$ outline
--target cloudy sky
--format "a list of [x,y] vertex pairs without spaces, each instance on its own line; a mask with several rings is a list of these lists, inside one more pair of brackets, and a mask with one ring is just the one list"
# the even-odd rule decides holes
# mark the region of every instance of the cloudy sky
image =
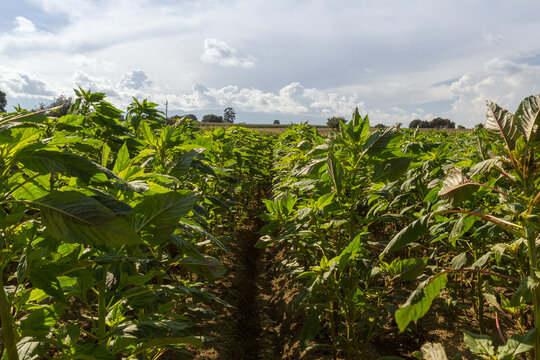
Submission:
[[61,94],[72,95],[75,86],[107,93],[109,100],[123,109],[134,97],[147,98],[162,105],[168,100],[169,108],[198,114],[211,113],[221,114],[225,107],[232,106],[237,112],[237,122],[267,122],[278,118],[283,123],[306,121],[323,124],[329,116],[350,116],[356,105],[375,124],[409,123],[414,118],[426,119],[441,116],[470,127],[485,120],[485,99],[494,101],[514,112],[523,97],[540,93],[540,1],[464,0],[381,0],[377,1],[355,0],[218,0],[0,0],[0,90],[7,93],[8,107],[19,103],[27,109]]

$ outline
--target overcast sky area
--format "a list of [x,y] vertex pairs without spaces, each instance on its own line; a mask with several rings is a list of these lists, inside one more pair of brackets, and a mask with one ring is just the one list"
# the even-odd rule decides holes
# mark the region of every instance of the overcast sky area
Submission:
[[514,113],[523,97],[540,93],[540,1],[462,0],[357,1],[245,0],[146,0],[113,1],[91,0],[0,0],[0,90],[6,92],[9,109],[18,104],[30,109],[40,102],[46,102],[61,94],[71,96],[75,87],[105,92],[109,101],[122,109],[135,97],[147,98],[163,107],[167,98],[170,110],[199,114],[214,113],[220,115],[228,105],[237,111],[237,122],[269,122],[278,118],[282,124],[303,121],[322,124],[330,116],[343,116],[348,119],[357,105],[362,115],[369,114],[371,124],[408,123],[415,118],[429,120],[440,115],[468,128],[485,121],[485,100],[492,100]]

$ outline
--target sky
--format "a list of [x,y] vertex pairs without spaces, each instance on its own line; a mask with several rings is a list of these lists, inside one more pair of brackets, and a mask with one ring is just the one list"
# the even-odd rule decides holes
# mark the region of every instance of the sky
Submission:
[[407,124],[414,119],[429,120],[440,115],[468,128],[485,121],[486,100],[493,101],[513,112],[525,97],[540,93],[540,0],[437,0],[355,0],[218,0],[0,0],[0,89],[7,94],[8,108],[19,104],[28,109],[61,95],[72,96],[75,86],[106,93],[109,101],[123,110],[135,98],[157,102],[163,110],[167,100],[169,113],[222,114],[226,107],[233,107],[237,114],[236,122],[268,123],[277,118],[283,124],[304,121],[323,125],[328,117],[342,116],[349,120],[356,106],[374,124]]

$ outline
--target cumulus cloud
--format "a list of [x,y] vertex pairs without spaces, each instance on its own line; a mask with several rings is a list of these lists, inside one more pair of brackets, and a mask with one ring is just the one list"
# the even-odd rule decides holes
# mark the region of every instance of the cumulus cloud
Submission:
[[257,112],[291,114],[301,114],[323,116],[333,114],[350,114],[356,106],[364,106],[355,95],[347,96],[331,92],[327,93],[314,88],[306,88],[296,81],[285,86],[275,93],[252,88],[241,88],[231,85],[220,88],[208,88],[199,84],[194,85],[191,93],[176,95],[166,95],[172,105],[185,110],[195,110],[213,108],[225,106],[232,106],[239,110],[247,112]]
[[203,62],[211,64],[217,64],[223,66],[249,68],[255,66],[255,57],[249,56],[240,58],[236,54],[237,51],[224,42],[217,39],[204,39],[204,51],[200,58]]
[[8,95],[16,98],[23,97],[37,98],[50,97],[54,96],[55,94],[51,86],[37,75],[14,70],[2,67],[0,67],[0,88],[4,88]]
[[147,74],[143,70],[137,69],[139,70],[133,70],[123,75],[118,84],[118,87],[123,88],[138,90],[140,90],[146,87],[148,87],[153,83],[149,79]]
[[14,32],[19,33],[35,33],[37,30],[34,24],[29,20],[21,16],[17,16],[15,19],[16,28],[15,26]]
[[446,114],[454,121],[472,126],[476,124],[485,122],[486,100],[493,101],[512,112],[516,110],[520,102],[527,96],[540,93],[540,65],[533,65],[497,58],[493,58],[485,63],[483,67],[465,74],[449,86],[455,98],[451,110]]

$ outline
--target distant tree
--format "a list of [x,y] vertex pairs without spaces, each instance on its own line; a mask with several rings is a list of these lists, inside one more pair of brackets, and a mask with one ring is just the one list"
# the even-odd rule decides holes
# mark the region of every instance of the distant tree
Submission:
[[378,129],[383,129],[387,127],[383,124],[378,124],[374,126],[374,127]]
[[423,121],[419,119],[414,119],[416,120],[412,120],[409,124],[409,128],[414,129],[418,127],[422,127],[421,125],[424,123],[428,123],[425,121]]
[[431,128],[444,129],[444,128],[449,129],[454,129],[456,124],[448,119],[445,119],[438,117],[431,120]]
[[334,129],[339,129],[340,123],[340,121],[344,123],[348,122],[347,121],[345,118],[341,117],[332,117],[327,119],[327,126],[328,126]]
[[58,107],[59,108],[53,111],[49,114],[53,117],[60,117],[66,115],[70,112],[70,109],[73,104],[73,97],[66,97],[65,95],[61,95],[55,98],[52,102],[48,104],[44,103],[40,103],[35,110],[45,110],[54,108]]
[[196,121],[198,120],[196,115],[192,114],[187,114],[185,115],[175,115],[168,118],[173,122],[177,122],[183,120],[181,119],[193,120],[191,121]]
[[279,125],[280,124],[280,120],[274,120],[273,123],[275,125]]
[[204,115],[202,119],[202,122],[207,123],[223,123],[223,118],[224,117],[213,114],[206,114],[208,115]]
[[457,125],[459,126],[457,128],[462,130],[467,128],[461,125]]
[[484,128],[484,124],[483,123],[479,123],[475,125],[474,128],[474,129],[479,130],[477,129],[482,129]]
[[0,90],[0,113],[2,113],[6,111],[7,102],[6,97],[6,93]]
[[234,109],[232,107],[228,107],[224,110],[223,121],[225,123],[234,123],[236,114],[235,113]]
[[436,118],[435,118],[430,121],[415,119],[409,123],[409,128],[413,129],[418,127],[421,128],[445,129],[454,129],[456,124],[448,119],[444,119],[439,117]]

